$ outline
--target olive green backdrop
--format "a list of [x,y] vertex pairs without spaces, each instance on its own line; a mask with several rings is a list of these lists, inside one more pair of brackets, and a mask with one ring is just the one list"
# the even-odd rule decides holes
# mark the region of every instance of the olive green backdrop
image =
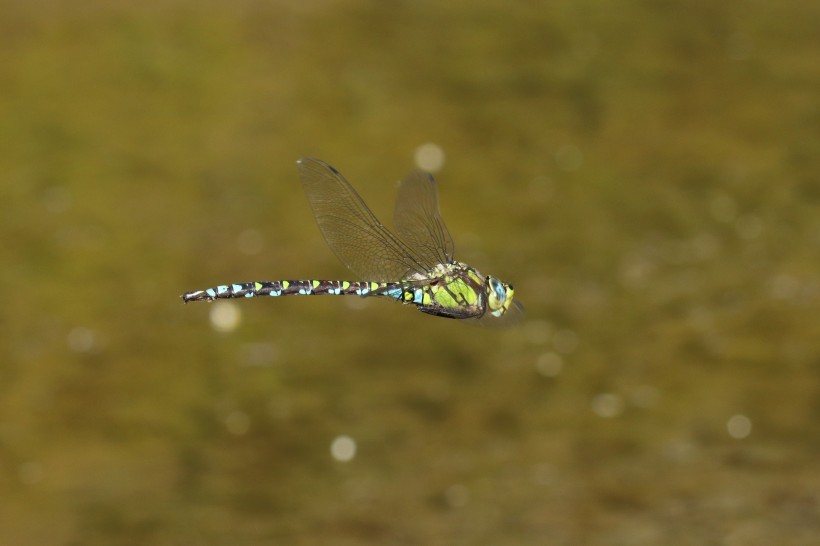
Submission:
[[[11,545],[532,544],[807,544],[820,533],[820,31],[820,4],[807,1],[587,1],[525,2],[456,1],[26,2],[3,0],[0,12],[0,537]],[[386,224],[390,222],[395,182],[412,167],[419,145],[438,145],[447,157],[439,178],[442,207],[461,259],[514,285],[528,318],[516,328],[496,330],[430,317],[396,304],[326,297],[237,301],[238,323],[226,332],[212,326],[213,304],[183,305],[178,294],[224,282],[292,278],[352,278],[322,241],[299,183],[295,159],[314,154],[342,170]],[[330,448],[342,436],[355,441],[355,457],[344,462]]]

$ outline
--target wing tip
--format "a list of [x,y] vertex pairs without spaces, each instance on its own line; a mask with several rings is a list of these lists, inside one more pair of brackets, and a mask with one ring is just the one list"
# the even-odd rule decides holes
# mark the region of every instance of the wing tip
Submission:
[[296,161],[297,165],[300,170],[311,169],[326,169],[335,175],[341,176],[341,173],[334,167],[328,163],[316,157],[310,156],[305,156]]

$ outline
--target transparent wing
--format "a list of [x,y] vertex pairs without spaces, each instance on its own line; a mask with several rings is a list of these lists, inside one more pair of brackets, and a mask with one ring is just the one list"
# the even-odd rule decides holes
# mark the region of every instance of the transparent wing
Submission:
[[402,180],[399,186],[394,213],[394,227],[398,236],[414,250],[428,269],[434,268],[436,264],[452,262],[454,255],[454,246],[452,238],[440,214],[436,183],[429,173],[417,170],[412,172]]
[[500,317],[494,317],[491,313],[486,312],[481,317],[474,319],[470,319],[470,323],[484,327],[495,328],[507,328],[521,323],[525,318],[525,312],[524,307],[518,300],[513,300],[510,307],[504,315]]
[[387,229],[372,213],[358,194],[339,172],[323,161],[313,158],[302,158],[298,162],[302,184],[321,232],[328,245],[345,265],[364,280],[383,281],[394,281],[402,279],[415,272],[425,275],[429,269],[422,257]]

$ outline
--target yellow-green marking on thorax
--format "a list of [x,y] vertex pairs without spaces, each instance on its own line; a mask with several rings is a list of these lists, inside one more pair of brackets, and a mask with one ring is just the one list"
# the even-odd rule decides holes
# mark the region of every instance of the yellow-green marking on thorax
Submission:
[[469,279],[474,282],[473,287],[464,277],[456,277],[448,276],[443,279],[444,282],[429,287],[433,300],[443,307],[450,308],[457,308],[465,305],[473,305],[479,300],[479,295],[475,287],[480,286],[483,282],[471,269],[468,273]]

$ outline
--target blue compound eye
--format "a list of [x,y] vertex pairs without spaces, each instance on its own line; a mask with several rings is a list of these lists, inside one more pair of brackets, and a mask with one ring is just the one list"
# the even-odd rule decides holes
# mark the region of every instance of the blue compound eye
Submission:
[[506,297],[506,292],[504,287],[502,283],[495,278],[491,277],[489,280],[491,289],[495,292],[496,298],[500,301],[504,301]]

